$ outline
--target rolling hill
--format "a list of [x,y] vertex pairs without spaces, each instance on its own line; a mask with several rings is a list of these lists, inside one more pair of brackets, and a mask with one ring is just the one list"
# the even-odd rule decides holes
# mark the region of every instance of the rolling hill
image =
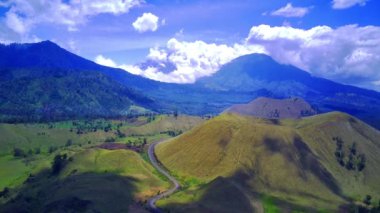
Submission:
[[[218,203],[223,212],[233,212],[233,208],[223,201],[229,193],[236,195],[229,198],[232,203],[240,202],[241,207],[261,200],[264,209],[270,207],[290,210],[315,211],[319,210],[336,211],[340,209],[346,209],[351,202],[362,201],[366,195],[371,195],[376,202],[380,197],[380,183],[378,178],[380,173],[380,161],[377,156],[380,151],[380,132],[369,126],[358,119],[343,113],[333,112],[300,119],[271,120],[239,115],[231,113],[226,113],[212,119],[171,141],[159,145],[156,149],[156,155],[163,165],[185,184],[191,180],[191,184],[182,191],[158,203],[161,207],[171,209],[176,212],[189,211],[205,211]],[[205,189],[219,182],[225,182],[218,187],[219,194]],[[358,163],[363,162],[364,155],[364,169]],[[246,199],[237,199],[243,195]],[[251,209],[256,206],[251,204]]]
[[245,115],[251,115],[257,117],[271,119],[298,118],[299,118],[316,114],[316,112],[308,103],[301,99],[297,98],[287,99],[281,100],[261,97],[254,100],[247,104],[233,105],[224,112],[230,112]]
[[107,212],[148,212],[140,205],[144,200],[160,191],[165,190],[169,185],[157,175],[153,167],[142,159],[140,155],[135,152],[128,150],[114,150],[89,149],[72,155],[65,168],[58,177],[52,177],[48,171],[43,171],[34,175],[30,178],[20,187],[20,191],[17,197],[12,201],[0,206],[0,212]]

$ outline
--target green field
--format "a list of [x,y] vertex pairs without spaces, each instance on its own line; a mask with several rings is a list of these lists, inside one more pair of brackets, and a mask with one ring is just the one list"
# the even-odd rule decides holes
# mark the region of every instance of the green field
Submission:
[[[84,209],[105,212],[117,207],[116,211],[140,211],[144,212],[146,200],[169,187],[169,182],[151,166],[145,151],[150,142],[172,137],[185,131],[204,121],[200,117],[182,116],[155,115],[153,120],[151,115],[125,119],[113,120],[76,120],[51,123],[19,124],[0,124],[0,190],[10,189],[6,196],[0,196],[0,211],[15,211],[32,209],[38,211],[50,211],[53,206],[58,206],[79,211]],[[58,176],[50,174],[54,156],[67,154],[67,161],[63,169]],[[140,152],[124,149],[109,150],[97,148],[99,144],[126,144],[132,147],[139,147]],[[13,156],[16,149],[21,151],[21,156]]]

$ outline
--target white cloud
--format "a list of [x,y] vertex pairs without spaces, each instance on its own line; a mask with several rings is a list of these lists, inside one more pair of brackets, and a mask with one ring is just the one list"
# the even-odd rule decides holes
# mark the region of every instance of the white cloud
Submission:
[[102,55],[98,55],[97,57],[96,55],[95,62],[101,65],[112,67],[118,67],[114,61],[108,58],[106,58]]
[[[97,61],[110,66],[121,68],[138,75],[165,82],[191,83],[204,76],[209,76],[218,71],[221,66],[242,55],[253,53],[264,53],[271,56],[280,63],[293,65],[313,74],[313,75],[335,80],[339,82],[379,89],[380,75],[379,69],[380,65],[380,27],[372,26],[360,27],[356,25],[343,26],[335,29],[328,26],[317,26],[310,29],[300,29],[287,26],[274,27],[267,25],[252,26],[246,42],[229,45],[209,43],[202,41],[186,42],[173,38],[168,41],[165,48],[151,48],[147,58],[147,62],[155,62],[144,65],[118,65],[112,61],[102,60],[106,62]],[[171,72],[166,71],[167,65],[174,65]]]
[[173,37],[167,43],[166,48],[151,48],[147,59],[153,61],[161,66],[166,66],[166,64],[171,64],[175,65],[176,69],[168,73],[164,73],[157,66],[149,66],[144,69],[138,66],[122,65],[117,65],[111,60],[98,56],[96,60],[97,63],[114,67],[122,68],[132,73],[156,80],[165,82],[186,83],[194,83],[198,78],[211,75],[217,71],[223,65],[240,56],[252,53],[263,53],[263,49],[253,45],[249,45],[235,44],[231,46],[225,45],[224,44],[220,45],[212,43],[206,43],[202,41],[188,42],[179,41]]
[[28,31],[29,26],[27,25],[25,21],[21,19],[18,15],[12,12],[8,12],[7,14],[6,12],[6,25],[17,33],[22,34],[23,34],[27,31]]
[[[155,31],[158,29],[159,17],[151,13],[144,13],[142,16],[138,17],[132,25],[134,28],[136,30],[141,33],[143,32],[150,31]],[[161,22],[164,24],[165,23],[165,19]]]
[[7,12],[5,17],[7,26],[11,29],[20,34],[25,34],[34,26],[41,23],[52,23],[67,26],[68,30],[71,31],[78,30],[78,26],[85,23],[89,17],[103,13],[107,13],[116,15],[129,12],[128,11],[132,8],[141,4],[144,0],[106,0],[108,1],[100,0],[72,0],[68,1],[58,0],[30,0],[26,1],[22,0],[9,0],[0,4],[0,7],[5,7],[10,8]]
[[349,8],[356,5],[364,6],[368,0],[333,0],[332,3],[332,7],[335,9],[344,9]]
[[248,44],[260,45],[264,47],[266,52],[276,60],[282,63],[291,64],[314,74],[315,75],[353,84],[362,85],[368,84],[367,87],[371,87],[371,82],[380,80],[380,73],[378,68],[380,67],[380,27],[372,26],[360,27],[356,25],[350,25],[344,26],[334,29],[327,26],[318,26],[307,30],[288,27],[273,27],[266,25],[259,25],[251,28],[247,41]]
[[303,7],[293,7],[291,3],[287,3],[284,7],[280,8],[277,10],[272,12],[271,15],[274,16],[292,17],[302,17],[306,15],[309,11],[309,8]]

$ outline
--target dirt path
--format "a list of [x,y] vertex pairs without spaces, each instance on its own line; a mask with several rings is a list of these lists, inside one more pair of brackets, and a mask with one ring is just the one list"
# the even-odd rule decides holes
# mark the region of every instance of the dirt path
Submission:
[[172,176],[163,168],[160,166],[154,152],[155,147],[157,144],[166,142],[169,140],[165,140],[163,141],[158,141],[151,144],[148,149],[148,155],[151,162],[154,167],[162,174],[168,178],[173,185],[173,187],[166,191],[158,195],[153,197],[148,200],[148,204],[150,208],[153,212],[161,212],[160,210],[155,204],[159,199],[163,198],[172,194],[180,188],[180,185],[178,181]]

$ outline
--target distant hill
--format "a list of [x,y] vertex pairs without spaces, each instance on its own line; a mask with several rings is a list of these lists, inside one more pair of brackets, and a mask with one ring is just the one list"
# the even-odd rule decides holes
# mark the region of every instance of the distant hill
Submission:
[[[308,117],[297,120],[270,120],[227,113],[212,119],[171,141],[158,145],[156,149],[156,155],[163,165],[185,183],[195,183],[189,188],[158,203],[163,207],[173,208],[177,211],[202,212],[218,204],[223,213],[233,211],[226,202],[221,202],[229,193],[240,194],[229,198],[232,203],[241,202],[241,207],[246,206],[247,200],[237,198],[243,195],[252,202],[260,201],[267,209],[269,204],[290,212],[294,210],[310,211],[325,210],[329,212],[336,212],[339,208],[344,212],[348,211],[347,206],[354,201],[361,202],[366,195],[371,195],[375,201],[380,199],[380,183],[378,178],[380,174],[380,160],[377,156],[380,152],[380,132],[374,129],[356,118],[342,113],[335,112]],[[222,178],[224,183],[217,190],[213,187],[215,180]],[[214,192],[205,190],[209,184]],[[358,164],[364,160],[364,167]]]
[[316,114],[316,111],[306,102],[302,99],[298,98],[284,99],[274,99],[261,97],[261,98],[256,99],[247,104],[233,105],[224,112],[228,112],[237,113],[243,115],[251,115],[257,117],[270,119],[299,118]]

